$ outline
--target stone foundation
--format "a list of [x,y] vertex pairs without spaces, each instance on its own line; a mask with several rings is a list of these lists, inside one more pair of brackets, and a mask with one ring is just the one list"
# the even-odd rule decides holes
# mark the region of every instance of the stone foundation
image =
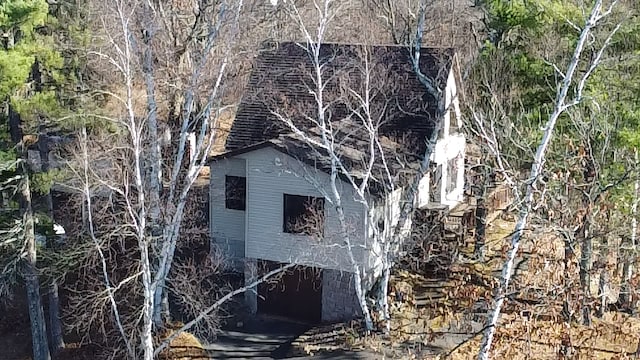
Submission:
[[[322,269],[322,298],[321,321],[326,323],[346,321],[361,316],[361,310],[357,298],[353,279],[355,274],[338,270]],[[244,269],[245,285],[248,285],[256,280],[260,276],[257,272],[257,260],[245,258]],[[257,313],[258,290],[256,286],[244,292],[245,303],[252,314]]]
[[[244,258],[244,278],[245,286],[250,284],[256,280],[259,276],[257,269],[257,259]],[[244,293],[245,302],[251,314],[256,314],[257,312],[258,287],[254,286],[246,291]]]
[[357,298],[353,279],[354,273],[344,272],[336,270],[324,269],[322,275],[322,322],[337,322],[350,320],[362,315],[361,310]]

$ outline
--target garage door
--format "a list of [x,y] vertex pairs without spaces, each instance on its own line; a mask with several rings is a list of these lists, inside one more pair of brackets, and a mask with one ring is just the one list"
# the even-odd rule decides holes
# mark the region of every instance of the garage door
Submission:
[[[276,280],[258,285],[258,311],[261,313],[281,316],[309,323],[319,323],[321,319],[322,289],[321,290],[322,281],[321,270],[303,266],[297,266],[287,271]],[[264,262],[262,268],[268,271],[278,268],[282,264],[271,262]]]

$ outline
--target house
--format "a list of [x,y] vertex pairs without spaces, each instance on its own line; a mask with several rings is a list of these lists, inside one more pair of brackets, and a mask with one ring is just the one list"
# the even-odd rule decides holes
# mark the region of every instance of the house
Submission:
[[[445,209],[455,207],[463,199],[465,139],[460,130],[462,125],[458,101],[455,53],[450,49],[421,49],[420,66],[422,73],[433,79],[443,95],[440,100],[429,95],[414,73],[407,48],[395,46],[368,46],[324,44],[320,48],[328,116],[338,140],[339,155],[353,179],[360,182],[369,139],[355,113],[363,108],[354,106],[352,94],[367,88],[374,94],[368,107],[378,120],[379,147],[375,151],[385,156],[386,167],[377,159],[367,196],[375,206],[368,208],[356,198],[354,189],[344,176],[338,177],[343,210],[348,220],[352,246],[347,249],[338,234],[339,225],[335,209],[327,197],[330,162],[327,154],[310,146],[280,120],[286,116],[312,137],[318,134],[317,125],[308,119],[318,114],[314,96],[311,62],[304,45],[293,43],[279,43],[259,54],[226,142],[225,152],[210,159],[210,197],[211,235],[215,246],[226,254],[236,269],[244,273],[247,285],[265,271],[286,263],[302,265],[284,275],[276,283],[266,283],[245,294],[250,310],[293,317],[310,322],[332,322],[356,317],[359,312],[353,281],[354,267],[350,255],[366,273],[374,272],[379,263],[380,244],[374,235],[391,229],[397,222],[400,211],[402,188],[391,191],[382,179],[390,176],[402,186],[416,173],[428,139],[436,128],[436,121],[443,120],[428,174],[420,181],[416,206],[428,209]],[[444,116],[437,116],[438,102],[444,105]],[[365,72],[376,76],[364,77]]]

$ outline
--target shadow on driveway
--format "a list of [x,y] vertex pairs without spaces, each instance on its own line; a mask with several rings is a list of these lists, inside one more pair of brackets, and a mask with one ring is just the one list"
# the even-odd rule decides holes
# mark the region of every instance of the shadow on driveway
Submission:
[[364,353],[339,351],[312,356],[292,357],[287,357],[293,341],[312,327],[312,325],[281,318],[262,315],[255,315],[244,322],[243,327],[227,327],[219,333],[215,342],[204,347],[209,353],[210,359],[262,359],[319,360],[329,359],[346,360],[368,360],[381,358],[369,353]]
[[224,329],[219,333],[215,342],[204,346],[209,352],[212,359],[282,359],[286,356],[293,340],[309,329],[311,325],[299,323],[284,319],[259,315],[257,315],[244,322],[241,328],[230,328]]

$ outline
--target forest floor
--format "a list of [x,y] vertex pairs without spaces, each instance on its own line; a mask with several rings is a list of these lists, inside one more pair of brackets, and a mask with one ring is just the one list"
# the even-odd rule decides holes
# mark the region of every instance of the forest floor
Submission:
[[[246,355],[263,355],[267,358],[324,359],[340,358],[387,359],[472,359],[477,354],[486,312],[486,301],[491,295],[490,285],[501,264],[507,238],[511,231],[514,222],[498,219],[487,228],[487,242],[489,250],[485,262],[466,261],[466,250],[461,252],[460,260],[452,264],[449,278],[430,277],[411,271],[396,271],[392,279],[392,288],[406,294],[400,302],[390,293],[392,319],[390,336],[379,334],[364,336],[358,322],[342,323],[311,328],[300,335],[288,334],[286,352],[275,354],[271,348],[268,353]],[[502,316],[494,344],[493,359],[558,359],[564,350],[577,359],[618,359],[635,358],[640,335],[640,319],[617,312],[608,312],[601,318],[594,317],[592,327],[563,323],[557,312],[547,306],[519,312],[510,300]],[[29,332],[29,321],[23,291],[17,291],[14,300],[0,312],[0,360],[30,360],[31,344]],[[192,336],[187,334],[179,339],[171,358],[192,359],[220,358],[214,356]],[[59,359],[75,360],[93,359],[92,348],[70,341]],[[560,245],[546,239],[544,243],[550,246],[550,252],[557,252]],[[532,281],[527,277],[518,277],[516,281]],[[538,245],[524,244],[524,251]]]
[[[487,228],[487,240],[488,250],[486,259],[482,264],[463,260],[455,262],[447,279],[430,277],[407,271],[396,271],[392,279],[392,289],[400,289],[406,295],[402,302],[395,301],[392,293],[390,297],[391,317],[391,335],[377,334],[362,336],[362,329],[354,323],[335,324],[311,329],[293,342],[292,354],[316,354],[341,350],[367,350],[394,359],[473,359],[477,355],[484,325],[492,277],[499,274],[505,247],[505,241],[513,228],[513,221],[497,219]],[[576,359],[618,359],[635,358],[640,331],[640,319],[617,312],[608,312],[601,318],[594,317],[592,326],[588,327],[575,324],[567,325],[552,310],[543,308],[538,311],[517,311],[515,306],[508,306],[503,314],[494,343],[493,359],[554,359],[563,358],[561,352]],[[529,262],[520,258],[521,268],[526,269]],[[558,245],[548,241],[552,253]],[[533,245],[525,243],[523,251],[527,252]],[[522,276],[522,282],[531,281]],[[461,258],[466,258],[463,250]]]

